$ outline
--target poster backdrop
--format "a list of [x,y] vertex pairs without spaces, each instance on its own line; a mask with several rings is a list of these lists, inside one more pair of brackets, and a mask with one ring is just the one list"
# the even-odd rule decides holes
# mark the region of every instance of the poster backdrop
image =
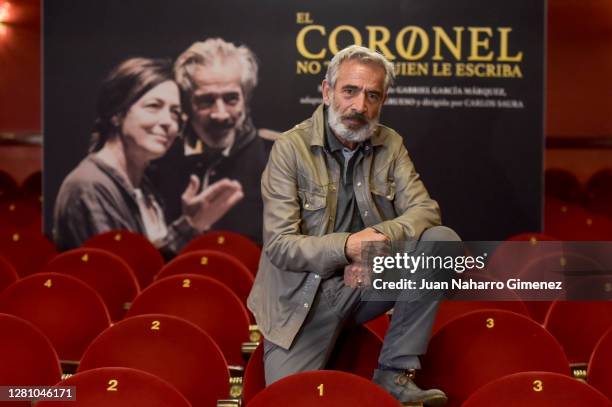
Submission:
[[524,0],[382,0],[375,2],[339,0],[278,1],[212,0],[107,0],[93,3],[79,0],[56,0],[44,2],[44,34],[45,224],[50,232],[53,204],[62,180],[86,154],[94,118],[95,101],[100,83],[110,69],[124,59],[135,56],[175,58],[194,41],[217,37],[250,47],[260,62],[259,83],[250,104],[255,126],[282,131],[309,117],[321,100],[319,88],[327,61],[340,49],[355,42],[380,51],[395,64],[398,75],[382,113],[381,122],[399,131],[430,193],[440,203],[444,223],[458,231],[464,240],[500,240],[519,232],[541,229],[543,130],[544,1]]

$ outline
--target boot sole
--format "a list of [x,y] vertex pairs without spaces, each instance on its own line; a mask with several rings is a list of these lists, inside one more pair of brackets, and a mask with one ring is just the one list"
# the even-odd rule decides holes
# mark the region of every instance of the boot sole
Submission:
[[441,407],[447,404],[449,398],[445,397],[435,397],[425,401],[411,402],[405,402],[401,404],[402,406],[407,407]]

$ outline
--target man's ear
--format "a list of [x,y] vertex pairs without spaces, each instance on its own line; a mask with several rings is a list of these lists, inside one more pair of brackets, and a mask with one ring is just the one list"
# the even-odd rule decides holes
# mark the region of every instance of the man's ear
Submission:
[[325,105],[329,106],[330,102],[330,95],[331,89],[329,84],[327,80],[325,78],[322,83],[322,92],[323,100]]

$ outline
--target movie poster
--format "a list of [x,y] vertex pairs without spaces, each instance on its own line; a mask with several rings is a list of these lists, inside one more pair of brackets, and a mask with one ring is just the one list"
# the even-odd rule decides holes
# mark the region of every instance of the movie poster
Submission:
[[[256,57],[258,66],[257,83],[246,101],[245,112],[258,136],[270,143],[283,132],[309,117],[321,102],[320,85],[330,58],[346,45],[360,44],[383,53],[396,67],[397,81],[391,88],[380,121],[400,133],[430,195],[439,202],[444,223],[457,231],[464,240],[502,240],[516,233],[540,230],[542,220],[544,56],[545,8],[544,1],[426,0],[386,0],[371,2],[309,0],[305,1],[179,0],[171,3],[157,0],[108,0],[101,2],[58,0],[44,2],[44,87],[45,229],[51,234],[57,194],[64,179],[88,154],[101,82],[115,65],[130,57],[166,58],[175,59],[194,42],[213,38],[248,47]],[[260,241],[261,214],[256,202],[261,162],[265,163],[266,147],[258,150],[255,162],[248,158],[236,160],[236,167],[208,171],[202,182],[213,182],[226,174],[248,174],[243,207],[233,207],[215,227],[243,233]],[[176,179],[175,192],[165,192],[166,218],[169,224],[180,213],[180,190],[190,181],[182,175],[166,172],[166,181]],[[177,169],[186,158],[180,154],[175,157]]]

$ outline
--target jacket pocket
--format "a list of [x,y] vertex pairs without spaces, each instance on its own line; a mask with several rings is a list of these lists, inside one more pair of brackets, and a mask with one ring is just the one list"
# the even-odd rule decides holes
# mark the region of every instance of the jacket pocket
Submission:
[[298,191],[299,196],[301,201],[302,209],[306,211],[316,211],[324,208],[327,206],[326,199],[326,195],[321,188],[321,191],[308,191],[302,190]]
[[302,221],[300,226],[302,234],[313,235],[319,235],[324,233],[327,224],[325,221],[327,202],[327,197],[323,189],[303,190],[298,190],[298,194],[301,202],[301,219]]
[[396,190],[395,182],[391,179],[385,178],[383,179],[372,179],[370,185],[372,196],[374,202],[384,220],[388,220],[396,217],[397,216],[394,205]]

